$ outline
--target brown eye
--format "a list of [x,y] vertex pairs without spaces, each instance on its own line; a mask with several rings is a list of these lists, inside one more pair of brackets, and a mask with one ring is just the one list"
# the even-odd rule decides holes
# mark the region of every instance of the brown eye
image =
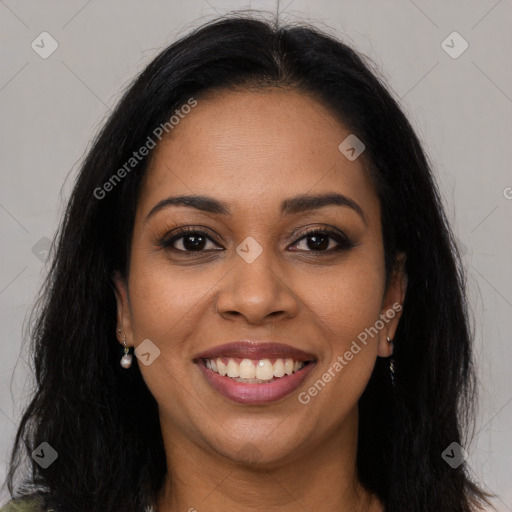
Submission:
[[[200,230],[186,229],[188,230],[183,230],[169,238],[162,241],[161,245],[167,249],[171,249],[180,252],[202,252],[205,250],[215,250],[215,246],[217,245],[206,232]],[[208,247],[208,243],[213,244],[213,246]]]
[[348,236],[337,232],[326,230],[320,230],[316,229],[308,232],[305,236],[301,237],[294,245],[296,247],[303,241],[305,241],[305,248],[299,249],[307,252],[322,253],[330,253],[342,250],[350,249],[356,245]]

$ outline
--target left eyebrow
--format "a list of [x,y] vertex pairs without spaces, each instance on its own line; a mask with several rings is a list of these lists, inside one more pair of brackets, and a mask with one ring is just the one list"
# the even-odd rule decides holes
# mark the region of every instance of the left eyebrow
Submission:
[[[324,193],[326,194],[309,195],[305,194],[292,197],[284,200],[281,204],[281,216],[287,216],[332,205],[351,208],[359,214],[365,224],[367,224],[366,218],[362,209],[355,201],[344,195],[336,193]],[[145,222],[159,211],[171,206],[175,206],[190,207],[213,214],[230,215],[231,213],[229,206],[225,203],[208,196],[198,195],[179,195],[164,199],[157,203],[150,211],[146,217]]]
[[336,193],[324,193],[326,194],[308,195],[300,195],[284,200],[281,206],[281,215],[290,215],[310,210],[318,209],[323,207],[332,205],[351,208],[359,214],[365,224],[367,224],[365,215],[360,205],[350,198],[344,195]]

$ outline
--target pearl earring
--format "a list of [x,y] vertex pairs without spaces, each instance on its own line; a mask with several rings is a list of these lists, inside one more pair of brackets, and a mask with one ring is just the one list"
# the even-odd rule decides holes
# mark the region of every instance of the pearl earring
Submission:
[[[132,355],[127,352],[129,352],[129,348],[126,343],[126,337],[123,333],[123,335],[124,354],[121,359],[120,364],[124,369],[128,369],[131,367],[132,363]],[[118,329],[118,333],[122,333],[122,329]]]
[[[389,359],[389,368],[392,386],[395,386],[395,364],[394,359],[392,354]],[[388,342],[391,346],[392,352],[394,351],[394,347],[393,340],[392,340],[388,337],[386,337],[386,338]]]

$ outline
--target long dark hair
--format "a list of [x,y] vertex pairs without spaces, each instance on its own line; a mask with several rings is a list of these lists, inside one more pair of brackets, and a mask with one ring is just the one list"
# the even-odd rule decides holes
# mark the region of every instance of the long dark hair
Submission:
[[[44,495],[57,511],[140,512],[155,500],[167,470],[156,402],[146,386],[136,363],[129,373],[119,367],[121,348],[116,338],[116,308],[112,277],[116,271],[126,276],[133,223],[140,185],[150,157],[146,156],[119,179],[111,179],[133,155],[178,108],[212,90],[287,86],[309,94],[325,105],[365,144],[365,162],[380,199],[387,277],[394,268],[397,252],[405,251],[408,288],[402,317],[395,338],[395,386],[390,386],[387,360],[379,358],[359,404],[360,418],[357,469],[362,484],[377,495],[389,512],[466,512],[476,510],[488,497],[469,477],[466,463],[453,469],[441,455],[453,441],[465,446],[474,414],[475,382],[463,268],[426,155],[413,129],[369,61],[332,36],[304,24],[285,26],[241,14],[208,22],[162,51],[131,85],[100,132],[82,165],[55,242],[52,262],[32,328],[36,391],[22,418],[12,453],[8,484],[12,496]],[[44,441],[58,452],[58,461],[43,470],[29,455]],[[26,457],[32,470],[14,485]]]

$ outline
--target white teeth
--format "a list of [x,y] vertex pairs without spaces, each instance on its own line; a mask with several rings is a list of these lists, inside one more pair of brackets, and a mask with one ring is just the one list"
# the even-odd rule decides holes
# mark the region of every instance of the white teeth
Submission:
[[228,362],[227,367],[227,376],[230,377],[239,377],[240,375],[240,371],[239,364],[231,358]]
[[273,366],[269,359],[265,359],[263,360],[259,360],[258,364],[256,367],[256,378],[262,380],[271,380],[273,377]]
[[241,382],[245,380],[250,381],[256,379],[256,381],[267,381],[289,375],[300,370],[306,364],[302,361],[295,361],[290,358],[277,358],[273,365],[269,359],[264,359],[256,361],[246,358],[242,359],[240,363],[231,358],[228,359],[227,364],[220,358],[206,360],[206,367],[222,376],[227,376]]
[[255,378],[257,373],[256,368],[252,361],[249,359],[243,359],[240,364],[239,367],[239,376],[242,378],[249,379],[253,379]]
[[274,377],[283,377],[285,373],[285,367],[284,363],[282,359],[277,359],[274,364],[273,367],[273,373]]
[[218,358],[216,362],[217,364],[217,371],[221,376],[225,376],[227,374],[227,370],[226,366],[220,358]]

